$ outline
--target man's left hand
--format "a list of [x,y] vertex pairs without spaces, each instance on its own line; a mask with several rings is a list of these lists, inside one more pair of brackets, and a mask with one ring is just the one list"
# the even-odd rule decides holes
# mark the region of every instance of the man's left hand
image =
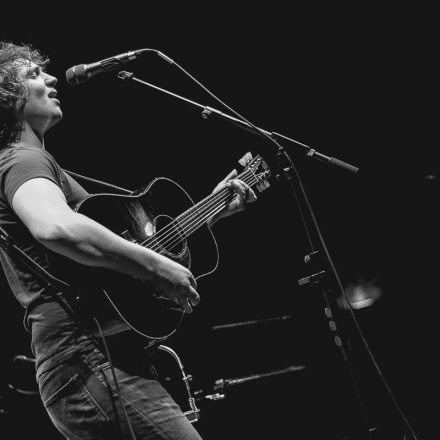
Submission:
[[215,216],[210,220],[209,225],[211,226],[218,220],[244,210],[247,203],[251,203],[256,201],[257,197],[254,191],[246,183],[239,179],[236,179],[237,174],[237,170],[234,169],[216,186],[213,192],[214,193],[225,187],[230,188],[234,193],[233,197],[227,208]]

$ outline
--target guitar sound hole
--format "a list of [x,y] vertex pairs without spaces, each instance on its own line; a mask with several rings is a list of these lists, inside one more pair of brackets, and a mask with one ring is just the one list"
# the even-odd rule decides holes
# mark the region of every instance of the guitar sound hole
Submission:
[[173,218],[165,215],[158,215],[155,220],[155,228],[156,232],[155,236],[156,242],[164,252],[165,254],[176,258],[183,257],[183,256],[187,249],[187,242],[183,232],[175,222]]

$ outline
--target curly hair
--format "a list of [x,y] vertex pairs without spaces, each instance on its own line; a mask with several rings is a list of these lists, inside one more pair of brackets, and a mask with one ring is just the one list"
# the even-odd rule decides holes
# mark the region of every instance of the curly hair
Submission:
[[17,103],[27,98],[27,92],[22,80],[19,75],[19,69],[23,64],[27,64],[32,62],[44,69],[47,64],[50,60],[29,44],[16,45],[10,42],[0,42],[0,149],[12,142],[17,142],[20,140],[21,128],[21,124],[14,116],[13,112]]

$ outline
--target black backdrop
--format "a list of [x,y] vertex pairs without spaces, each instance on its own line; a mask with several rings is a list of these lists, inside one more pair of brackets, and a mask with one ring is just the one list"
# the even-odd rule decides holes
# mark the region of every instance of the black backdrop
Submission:
[[[132,4],[130,13],[106,9],[97,14],[64,12],[39,24],[24,24],[18,18],[16,28],[2,29],[1,39],[30,43],[53,59],[48,70],[60,79],[57,86],[65,118],[46,135],[46,147],[66,169],[133,189],[158,176],[172,177],[197,200],[206,195],[225,174],[238,165],[237,160],[247,151],[262,155],[274,167],[276,146],[215,116],[203,120],[200,109],[148,87],[117,79],[115,73],[104,74],[80,86],[69,86],[64,72],[73,65],[97,61],[133,49],[151,47],[166,54],[226,103],[262,129],[284,134],[321,152],[361,168],[357,176],[307,158],[301,146],[283,144],[294,161],[343,284],[372,280],[382,289],[382,296],[373,306],[355,311],[364,335],[394,396],[390,398],[348,316],[342,315],[342,329],[351,340],[353,369],[369,425],[376,428],[375,438],[403,438],[406,416],[420,439],[434,428],[427,402],[433,388],[434,305],[438,215],[434,206],[438,196],[438,166],[431,108],[433,77],[433,33],[427,13],[419,11],[321,10],[310,13],[273,8],[240,12],[221,8],[137,13]],[[193,390],[209,391],[214,380],[282,370],[290,366],[305,366],[303,370],[260,378],[229,389],[224,401],[200,403],[202,416],[197,425],[206,438],[342,438],[362,427],[361,414],[349,377],[323,311],[323,292],[298,288],[298,279],[308,273],[302,259],[310,250],[295,201],[285,184],[274,182],[247,211],[223,221],[214,227],[220,250],[220,267],[211,277],[200,282],[201,304],[169,341],[193,376]],[[28,337],[22,328],[20,311],[2,278],[2,358],[4,398],[8,414],[2,418],[5,427],[16,431],[15,438],[37,436],[58,439],[35,396],[10,394],[6,385],[12,381],[33,381],[11,361],[16,354],[30,355]],[[232,114],[175,67],[152,53],[126,67],[136,76],[192,100]],[[215,325],[263,320],[257,324],[216,331]],[[263,321],[289,315],[285,320]],[[395,408],[394,397],[403,415]]]

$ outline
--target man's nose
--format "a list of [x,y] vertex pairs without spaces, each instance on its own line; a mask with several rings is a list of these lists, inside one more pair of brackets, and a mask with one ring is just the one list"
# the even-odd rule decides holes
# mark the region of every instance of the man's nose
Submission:
[[53,75],[46,74],[45,83],[46,85],[50,86],[54,86],[56,85],[58,81],[56,77],[52,76]]

